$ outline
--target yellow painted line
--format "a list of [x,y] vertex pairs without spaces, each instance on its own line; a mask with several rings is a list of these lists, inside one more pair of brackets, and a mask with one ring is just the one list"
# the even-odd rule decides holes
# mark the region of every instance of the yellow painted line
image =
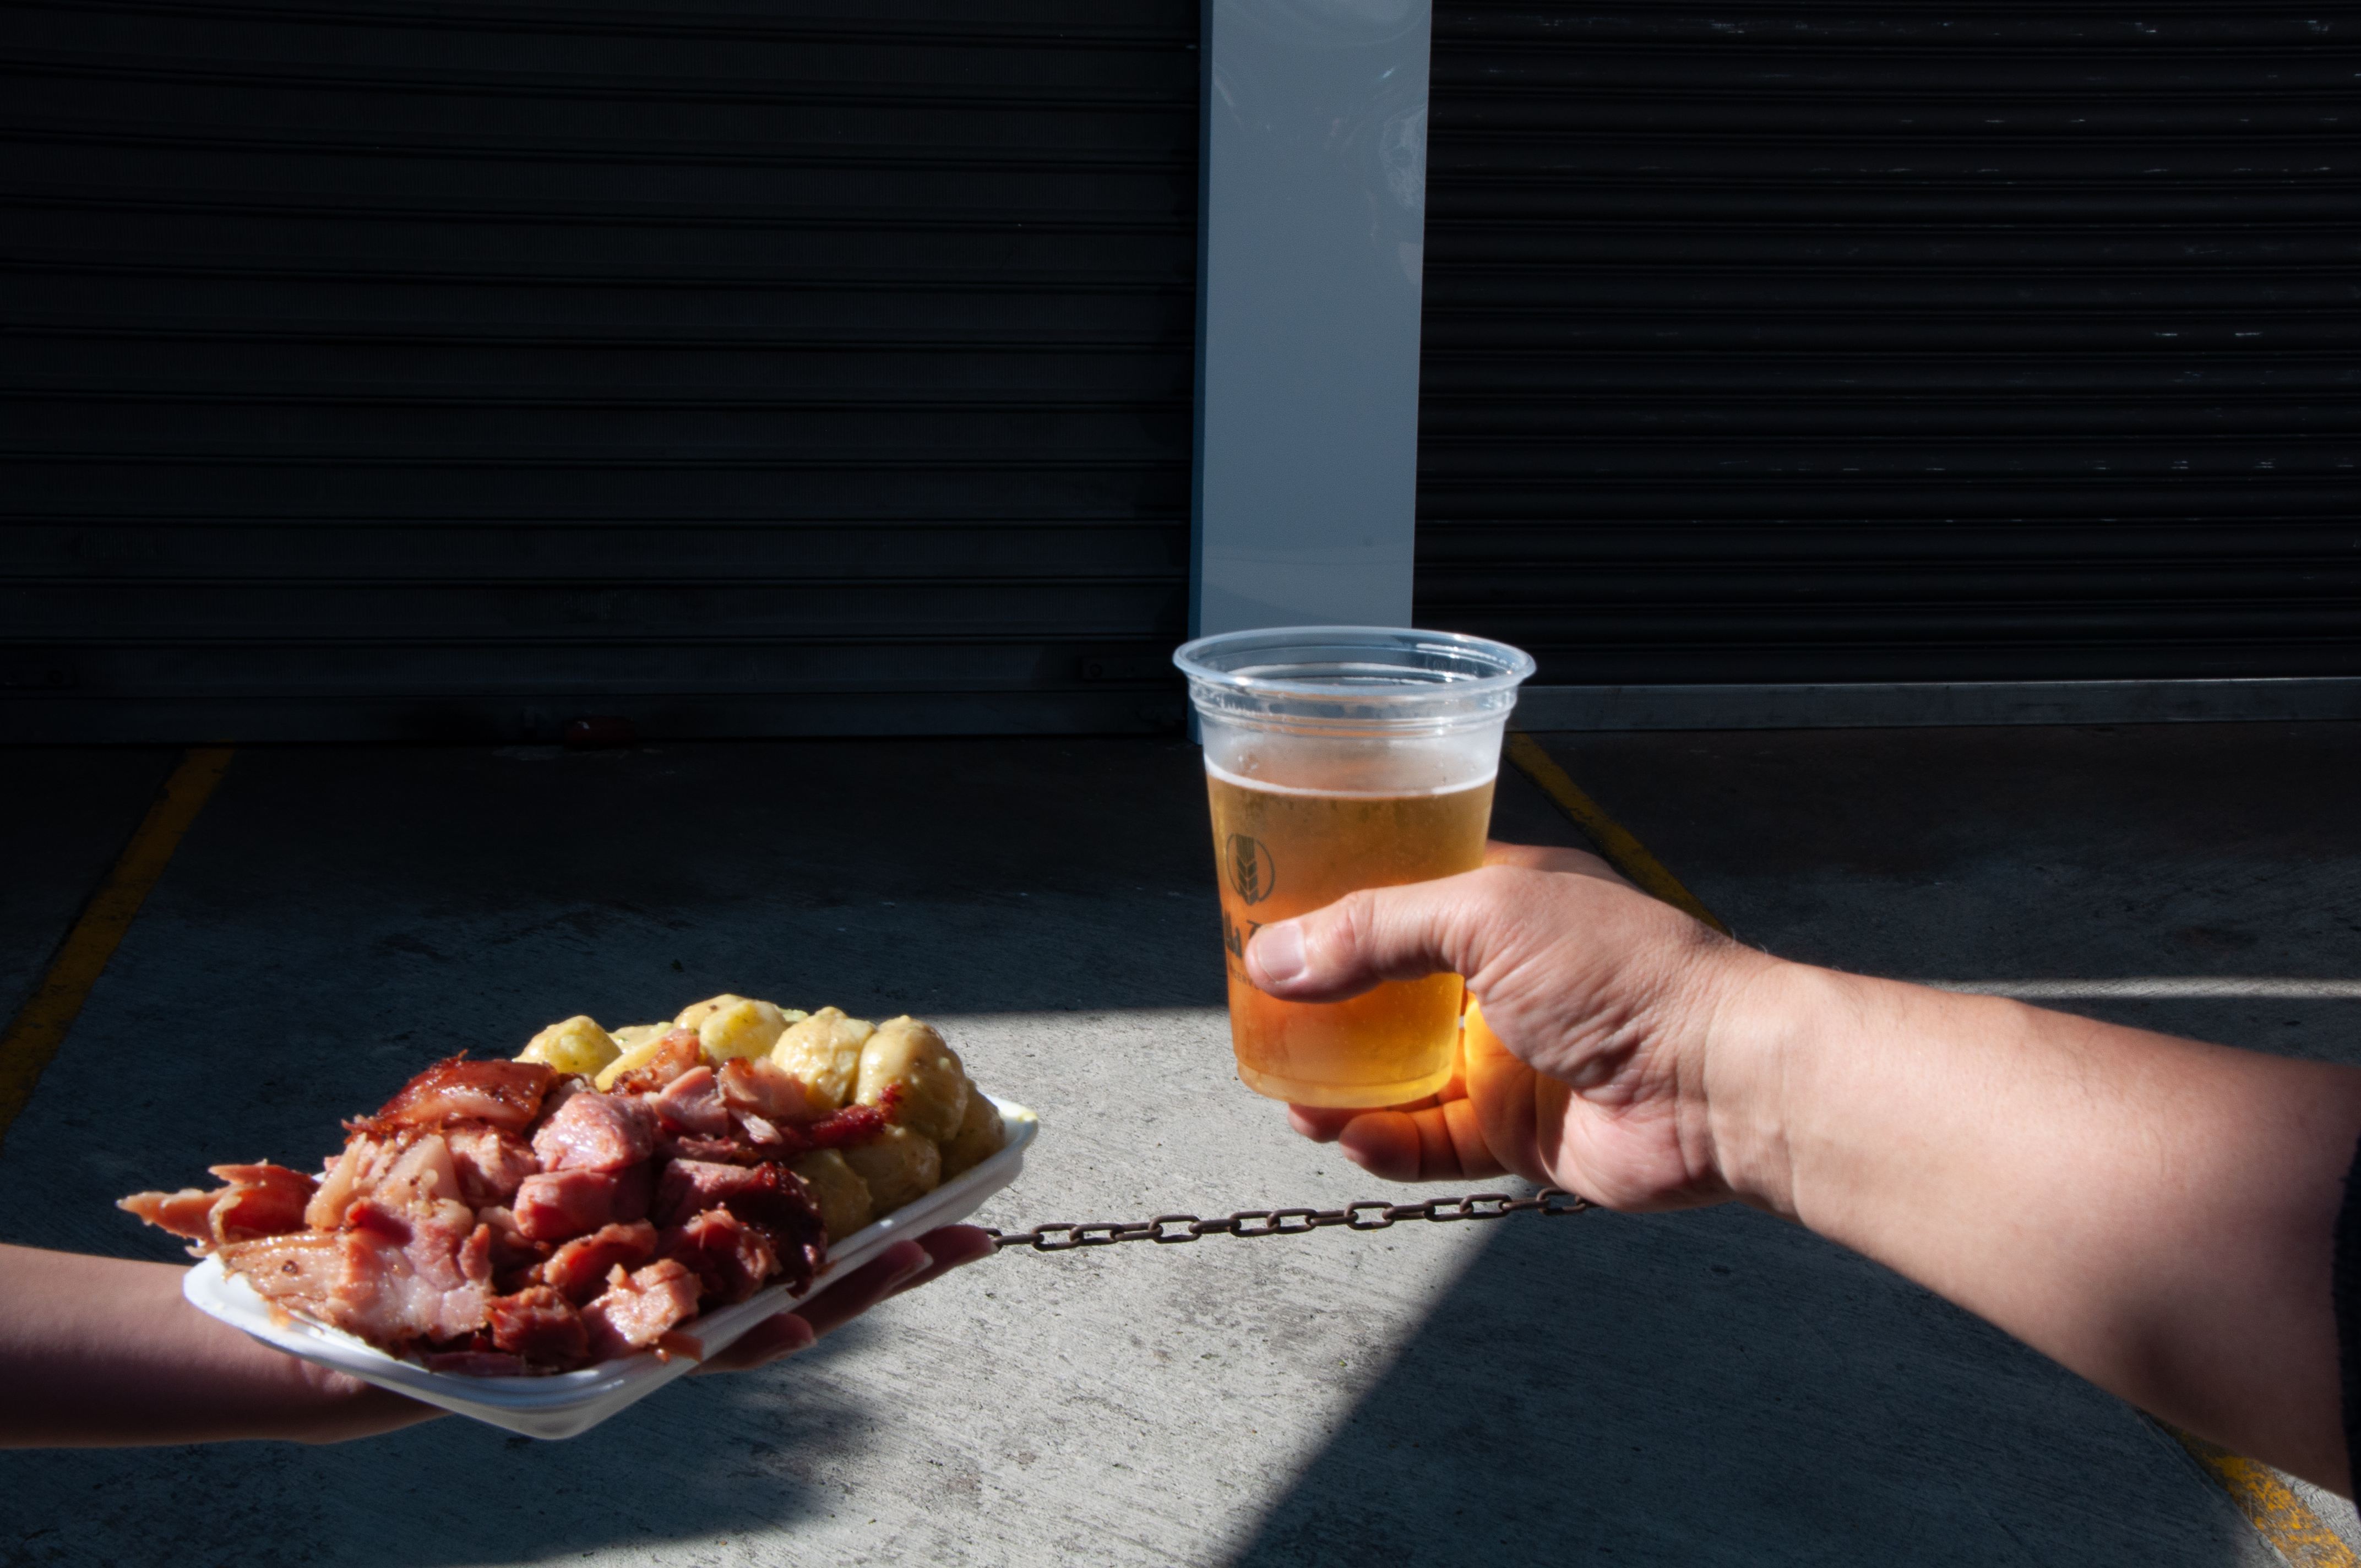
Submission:
[[165,783],[129,842],[66,937],[43,980],[0,1039],[0,1141],[30,1099],[38,1078],[65,1040],[94,985],[184,836],[219,782],[234,753],[230,748],[191,749]]
[[2309,1508],[2274,1469],[2165,1423],[2158,1423],[2221,1485],[2251,1524],[2296,1568],[2361,1568],[2360,1556]]
[[1510,732],[1506,742],[1506,757],[1597,845],[1602,856],[1621,874],[1647,893],[1728,935],[1729,927],[1697,899],[1626,829],[1588,796],[1535,740],[1523,732]]

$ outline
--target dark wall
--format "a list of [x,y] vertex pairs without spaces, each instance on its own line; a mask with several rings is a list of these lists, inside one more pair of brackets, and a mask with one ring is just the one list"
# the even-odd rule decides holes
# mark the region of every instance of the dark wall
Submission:
[[0,722],[14,738],[546,737],[576,712],[622,713],[658,733],[1143,729],[1178,718],[1161,658],[1185,632],[1198,113],[1193,0],[566,5],[79,0],[0,7]]
[[2356,488],[2361,206],[2354,154],[2361,11],[2267,4],[1777,5],[1439,5],[1435,16],[1422,412],[1418,621],[1504,637],[1536,652],[1543,684],[2355,674],[2361,672],[2361,532]]

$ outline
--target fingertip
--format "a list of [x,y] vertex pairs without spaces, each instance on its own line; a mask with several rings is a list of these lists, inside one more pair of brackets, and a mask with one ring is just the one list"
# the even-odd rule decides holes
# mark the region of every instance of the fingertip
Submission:
[[1335,1142],[1344,1129],[1359,1112],[1351,1110],[1290,1104],[1287,1108],[1289,1124],[1298,1134],[1312,1141],[1324,1144]]
[[1412,1181],[1419,1179],[1421,1142],[1415,1119],[1407,1113],[1389,1111],[1359,1114],[1347,1125],[1338,1141],[1343,1154],[1361,1168],[1383,1179],[1395,1181]]
[[931,1254],[917,1240],[906,1239],[893,1244],[877,1260],[880,1273],[884,1275],[885,1287],[889,1289],[901,1284],[934,1262]]
[[961,1266],[992,1255],[998,1250],[994,1235],[981,1227],[961,1224],[942,1227],[919,1239],[939,1266],[946,1268]]
[[1290,919],[1263,927],[1249,939],[1242,959],[1253,983],[1266,992],[1272,992],[1301,977],[1306,967],[1304,934],[1299,923]]

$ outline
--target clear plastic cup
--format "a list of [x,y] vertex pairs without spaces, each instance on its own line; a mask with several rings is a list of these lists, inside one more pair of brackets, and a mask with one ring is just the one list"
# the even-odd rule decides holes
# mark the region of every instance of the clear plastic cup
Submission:
[[1243,971],[1244,945],[1261,926],[1314,910],[1352,891],[1446,877],[1481,865],[1505,724],[1534,661],[1515,647],[1464,635],[1395,629],[1312,626],[1246,631],[1200,639],[1177,650],[1202,731],[1223,916],[1233,1038],[1240,1080],[1260,1094],[1301,1104],[1345,1107],[1393,1105],[1436,1092],[1454,1070],[1463,985],[1456,974],[1389,983],[1342,1003],[1281,1002],[1255,989]]

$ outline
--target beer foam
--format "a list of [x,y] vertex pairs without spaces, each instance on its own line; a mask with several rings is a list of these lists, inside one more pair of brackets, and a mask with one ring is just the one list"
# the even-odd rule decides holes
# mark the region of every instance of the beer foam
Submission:
[[1346,790],[1297,786],[1237,774],[1216,764],[1208,754],[1204,762],[1207,773],[1236,787],[1282,795],[1339,799],[1394,799],[1444,795],[1493,786],[1497,778],[1497,766],[1480,779],[1430,787],[1401,787],[1379,790]]

